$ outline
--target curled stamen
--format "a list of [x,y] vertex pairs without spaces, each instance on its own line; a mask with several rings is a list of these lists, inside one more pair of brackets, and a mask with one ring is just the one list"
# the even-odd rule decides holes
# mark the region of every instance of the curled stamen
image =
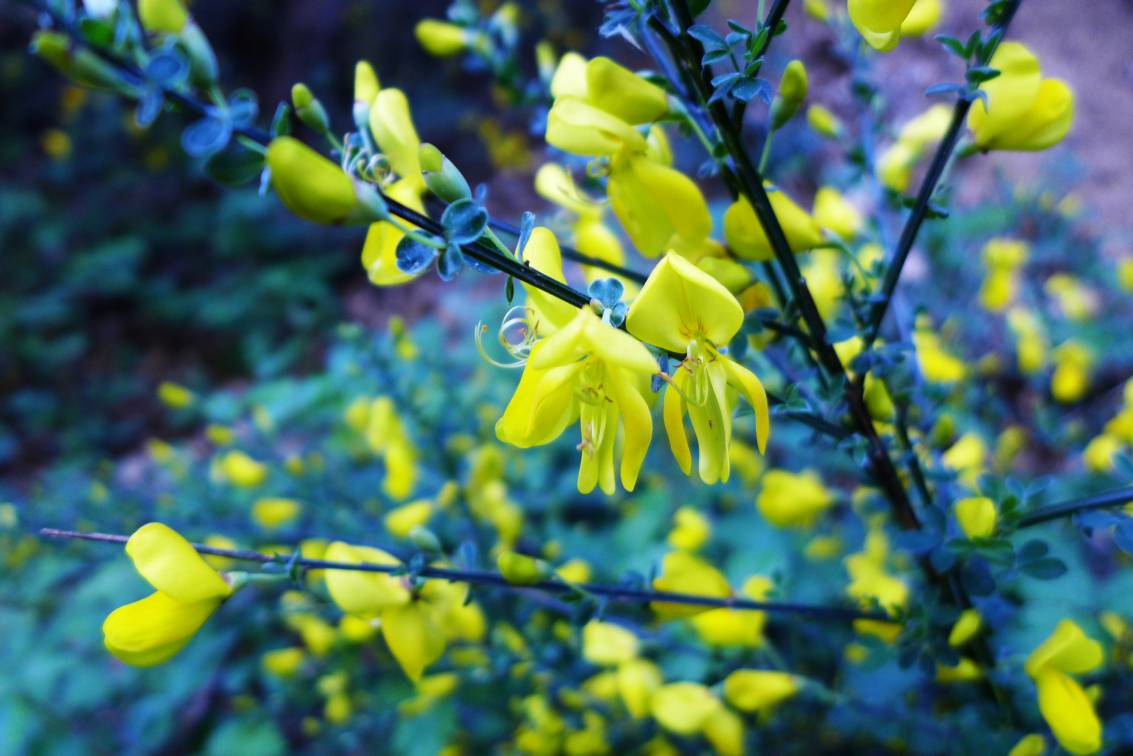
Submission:
[[[503,362],[495,359],[488,354],[483,344],[483,337],[488,331],[488,327],[482,320],[477,323],[474,332],[474,337],[480,357],[493,366],[512,369],[523,367],[537,338],[529,323],[530,314],[526,307],[516,306],[506,312],[497,333],[497,340],[503,349],[514,359],[510,362]],[[519,336],[518,340],[508,337],[513,334]]]

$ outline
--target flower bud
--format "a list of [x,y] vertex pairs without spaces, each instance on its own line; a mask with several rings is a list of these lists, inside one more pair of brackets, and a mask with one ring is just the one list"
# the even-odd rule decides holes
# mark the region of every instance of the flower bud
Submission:
[[318,133],[323,134],[329,132],[329,119],[325,110],[320,101],[314,97],[309,88],[303,83],[295,83],[292,88],[292,103],[297,115],[303,123]]
[[806,97],[808,90],[808,81],[806,69],[800,60],[792,60],[786,67],[780,82],[779,91],[772,104],[771,113],[771,127],[772,131],[778,130],[784,125],[797,113]]
[[113,88],[117,85],[118,77],[114,69],[101,59],[85,48],[72,48],[69,40],[64,34],[48,31],[39,31],[34,36],[30,45],[30,51],[43,59],[65,76],[80,85],[99,88]]
[[415,35],[418,41],[427,52],[438,57],[449,57],[460,53],[467,47],[468,37],[467,30],[454,24],[433,19],[424,19],[415,26]]
[[324,224],[366,224],[388,218],[388,210],[380,194],[367,185],[354,181],[334,163],[292,137],[278,137],[268,146],[267,162],[271,172],[272,184],[284,205],[296,215],[306,220]]
[[548,578],[552,571],[549,565],[544,561],[512,551],[502,551],[497,558],[497,565],[503,577],[510,583],[518,585],[530,585]]
[[468,183],[456,166],[433,145],[427,143],[421,145],[418,152],[422,173],[426,186],[438,197],[448,203],[471,197],[472,193]]
[[380,90],[380,84],[375,71],[370,63],[364,59],[356,62],[354,82],[354,99],[356,103],[360,102],[370,106]]
[[812,105],[807,112],[807,118],[809,126],[824,137],[832,139],[837,138],[842,132],[842,125],[839,119],[828,109],[821,105]]
[[553,45],[548,40],[542,40],[536,44],[535,49],[536,66],[541,80],[548,83],[552,80],[557,66],[557,61]]
[[429,528],[422,526],[416,526],[410,530],[408,535],[409,539],[415,546],[423,551],[431,553],[440,553],[442,550],[440,542],[437,536]]
[[954,507],[955,515],[965,536],[970,539],[991,537],[995,530],[997,515],[995,504],[989,497],[970,497],[961,499],[955,502]]
[[144,29],[150,33],[180,34],[189,20],[189,13],[181,0],[139,0],[138,7],[138,15]]

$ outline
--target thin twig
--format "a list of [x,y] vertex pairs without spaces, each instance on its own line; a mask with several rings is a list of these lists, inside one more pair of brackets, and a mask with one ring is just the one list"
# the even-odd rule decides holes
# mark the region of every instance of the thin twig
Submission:
[[[927,216],[937,185],[950,161],[974,100],[966,92],[956,102],[948,129],[938,147],[928,170],[922,182],[911,213],[905,224],[883,280],[880,295],[873,306],[869,320],[869,328],[864,338],[864,348],[868,349],[877,338],[907,260],[922,225]],[[1011,0],[1011,4],[991,33],[998,37],[980,61],[980,65],[987,65],[998,46],[1005,36],[1022,0]]]
[[1019,529],[1027,528],[1081,512],[1114,507],[1133,502],[1133,487],[1126,487],[1108,492],[1077,499],[1041,508],[1021,518],[1018,524]]
[[[862,619],[894,621],[882,612],[872,612],[843,607],[822,606],[790,602],[762,602],[734,596],[726,598],[666,591],[649,590],[589,583],[571,583],[551,579],[524,585],[511,583],[499,573],[480,570],[464,570],[427,566],[414,571],[418,576],[516,590],[533,590],[556,594],[588,593],[615,601],[634,603],[667,603],[791,614],[835,621],[852,621]],[[294,559],[247,550],[212,547],[201,544],[191,544],[199,553],[264,564],[292,564],[312,569],[372,572],[390,574],[409,574],[407,566],[363,563],[357,564],[315,559],[298,558]],[[104,543],[125,544],[130,540],[126,535],[42,528],[39,535],[47,538],[84,540]]]

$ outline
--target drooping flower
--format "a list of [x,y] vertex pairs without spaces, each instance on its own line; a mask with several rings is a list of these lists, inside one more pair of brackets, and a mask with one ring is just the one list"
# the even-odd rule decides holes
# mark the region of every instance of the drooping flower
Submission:
[[893,50],[900,40],[903,26],[917,0],[848,0],[848,13],[853,24],[868,44],[875,49],[884,52]]
[[[535,189],[541,196],[562,208],[574,216],[571,226],[571,241],[575,249],[584,254],[617,265],[625,265],[625,253],[619,238],[604,222],[604,205],[585,195],[578,187],[569,173],[558,163],[547,163],[540,168],[535,177]],[[583,266],[583,271],[588,281],[609,277],[611,273],[593,266]],[[625,285],[628,280],[621,279]]]
[[642,392],[643,382],[658,370],[656,362],[641,343],[604,322],[589,309],[580,309],[570,323],[532,347],[520,384],[495,428],[499,440],[524,448],[546,444],[558,437],[576,419],[581,426],[579,492],[588,493],[597,485],[608,495],[615,491],[615,445],[620,427],[624,437],[620,469],[622,487],[632,492],[652,435],[652,418]]
[[901,36],[922,36],[933,30],[940,22],[943,12],[943,0],[917,0],[901,25]]
[[164,524],[153,522],[140,527],[128,540],[125,548],[139,574],[155,588],[155,592],[143,599],[120,607],[107,616],[102,628],[105,646],[115,657],[132,666],[147,667],[164,663],[177,654],[190,640],[234,589],[223,576],[207,564],[193,546],[180,535]]
[[742,394],[754,409],[757,447],[763,452],[769,432],[769,407],[766,393],[759,379],[749,370],[722,352],[719,345],[726,345],[740,328],[744,315],[739,303],[723,285],[688,261],[670,253],[654,268],[642,290],[629,309],[626,322],[628,330],[643,341],[686,356],[672,376],[664,397],[664,422],[672,451],[682,470],[687,474],[691,471],[691,454],[684,425],[685,413],[690,417],[698,442],[700,478],[707,483],[726,482],[730,474],[730,448],[732,432],[732,418],[737,395]]
[[639,251],[645,256],[657,256],[677,242],[692,246],[702,243],[711,232],[712,221],[704,198],[694,181],[668,165],[668,147],[646,139],[633,126],[654,122],[668,111],[666,92],[605,57],[587,61],[572,52],[562,59],[551,86],[555,101],[547,119],[546,142],[571,154],[608,158],[607,192],[612,210]]
[[1100,643],[1086,635],[1073,621],[1063,619],[1055,629],[1027,658],[1024,669],[1036,682],[1040,711],[1062,747],[1074,754],[1091,754],[1100,750],[1102,743],[1102,728],[1092,702],[1080,685],[1071,675],[1088,673],[1100,667],[1104,660],[1104,651]]
[[[425,669],[442,656],[452,631],[458,638],[467,624],[462,615],[468,585],[436,579],[427,580],[419,587],[413,587],[406,579],[385,573],[328,569],[326,573],[327,588],[333,600],[344,611],[366,619],[379,618],[382,634],[391,653],[407,676],[414,681],[419,680]],[[377,548],[334,542],[327,547],[326,560],[337,562],[397,566],[401,562],[395,557]]]
[[[750,202],[746,197],[740,196],[727,210],[724,217],[724,236],[731,250],[738,256],[748,260],[767,261],[773,259],[774,255],[770,242]],[[770,186],[769,197],[771,206],[782,227],[790,248],[796,254],[816,247],[824,241],[818,223],[798,205],[782,190]]]
[[967,121],[977,145],[985,150],[1040,151],[1058,144],[1068,133],[1074,119],[1074,95],[1068,85],[1058,79],[1042,79],[1038,58],[1022,43],[1009,41],[1001,44],[989,62],[989,66],[1000,71],[998,76],[982,84],[980,89],[989,97],[986,107],[982,99],[975,100]]

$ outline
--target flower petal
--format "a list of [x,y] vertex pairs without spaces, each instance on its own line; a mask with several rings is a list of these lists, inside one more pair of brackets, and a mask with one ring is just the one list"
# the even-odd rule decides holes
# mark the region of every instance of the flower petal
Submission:
[[178,533],[162,523],[153,522],[140,527],[128,540],[125,548],[139,574],[156,589],[175,601],[187,604],[209,599],[223,599],[232,594],[233,590],[217,571],[208,565],[192,545]]
[[112,655],[131,666],[148,667],[164,663],[177,654],[190,640],[221,603],[222,598],[208,598],[183,604],[158,591],[143,599],[120,607],[109,614],[102,626],[105,646]]

